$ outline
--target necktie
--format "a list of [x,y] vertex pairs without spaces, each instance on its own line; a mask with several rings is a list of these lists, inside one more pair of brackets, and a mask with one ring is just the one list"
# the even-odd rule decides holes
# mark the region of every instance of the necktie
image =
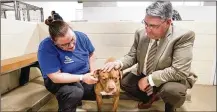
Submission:
[[146,75],[148,75],[152,73],[153,71],[153,64],[156,52],[157,52],[157,41],[159,40],[155,40],[150,49],[148,55],[146,66]]

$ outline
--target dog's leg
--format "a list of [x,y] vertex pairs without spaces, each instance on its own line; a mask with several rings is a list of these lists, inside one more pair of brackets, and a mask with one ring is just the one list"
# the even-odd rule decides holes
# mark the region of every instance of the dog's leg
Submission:
[[98,112],[101,112],[102,102],[103,104],[102,100],[102,96],[100,95],[96,95],[96,99],[97,103]]
[[119,101],[119,95],[115,96],[113,98],[113,106],[112,110],[113,112],[117,112],[118,105]]

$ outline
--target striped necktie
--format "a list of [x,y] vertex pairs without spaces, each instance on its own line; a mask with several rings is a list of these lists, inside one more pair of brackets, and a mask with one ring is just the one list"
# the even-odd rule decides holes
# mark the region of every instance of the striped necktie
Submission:
[[153,64],[156,52],[157,52],[157,41],[159,40],[155,40],[150,49],[148,55],[146,66],[146,75],[148,75],[152,73],[153,71]]

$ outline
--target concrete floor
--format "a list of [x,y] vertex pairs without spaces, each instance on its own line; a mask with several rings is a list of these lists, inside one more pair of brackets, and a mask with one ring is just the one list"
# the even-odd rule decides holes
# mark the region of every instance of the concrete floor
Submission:
[[[191,101],[186,101],[182,107],[177,109],[177,111],[216,111],[216,86],[200,85],[195,85],[192,90],[191,93]],[[154,102],[151,108],[147,110],[142,110],[137,108],[137,101],[129,100],[120,100],[119,103],[118,111],[151,111],[164,111],[164,104],[162,100],[157,102]],[[78,107],[77,111],[96,111],[97,109],[96,102],[94,101],[83,101],[83,105],[79,107]],[[39,111],[57,111],[58,107],[57,102],[55,98],[52,98],[47,104],[42,107]],[[108,111],[112,108],[112,104],[110,99],[104,99],[103,109],[104,111]]]

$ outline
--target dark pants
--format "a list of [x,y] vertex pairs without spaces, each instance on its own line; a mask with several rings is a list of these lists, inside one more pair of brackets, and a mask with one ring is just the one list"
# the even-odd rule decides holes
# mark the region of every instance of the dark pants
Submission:
[[94,85],[89,85],[83,82],[77,82],[66,84],[59,84],[53,83],[49,78],[45,78],[47,79],[44,79],[45,86],[47,89],[49,91],[55,95],[58,102],[59,109],[58,110],[58,111],[65,112],[75,112],[76,110],[77,104],[81,102],[81,100],[96,100],[96,98],[94,90]]
[[32,67],[36,67],[40,69],[40,72],[41,70],[39,66],[39,65],[38,61],[28,66],[21,68],[21,72],[20,76],[19,81],[20,86],[22,86],[26,84],[27,82],[28,84],[29,78],[30,68]]
[[[185,85],[178,82],[168,82],[164,84],[163,84],[159,87],[154,88],[154,93],[158,92],[160,93],[160,97],[162,98],[164,102],[169,104],[177,108],[181,107],[184,103],[186,95],[187,87]],[[121,82],[121,86],[122,90],[126,91],[126,92],[135,97],[139,99],[143,102],[145,103],[149,101],[151,97],[152,96],[147,96],[147,94],[139,89],[138,85],[138,81],[142,78],[146,76],[145,75],[137,76],[130,72],[130,73],[127,74],[123,76],[123,78]]]

